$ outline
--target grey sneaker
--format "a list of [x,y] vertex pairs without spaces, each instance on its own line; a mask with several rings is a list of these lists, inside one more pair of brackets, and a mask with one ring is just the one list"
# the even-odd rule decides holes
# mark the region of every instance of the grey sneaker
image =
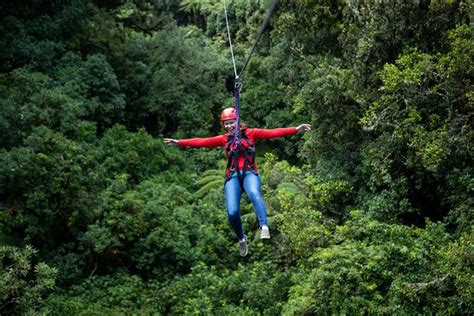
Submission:
[[261,230],[260,239],[270,239],[270,234],[268,226],[262,226]]
[[248,253],[247,238],[244,234],[244,238],[241,240],[239,242],[240,256],[245,257]]

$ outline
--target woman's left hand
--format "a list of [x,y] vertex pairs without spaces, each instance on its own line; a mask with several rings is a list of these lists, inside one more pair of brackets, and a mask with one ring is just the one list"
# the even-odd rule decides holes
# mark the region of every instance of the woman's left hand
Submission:
[[164,138],[164,140],[165,144],[170,145],[176,145],[178,144],[178,140],[169,138]]
[[297,133],[305,132],[311,130],[311,125],[309,124],[302,124],[296,127]]

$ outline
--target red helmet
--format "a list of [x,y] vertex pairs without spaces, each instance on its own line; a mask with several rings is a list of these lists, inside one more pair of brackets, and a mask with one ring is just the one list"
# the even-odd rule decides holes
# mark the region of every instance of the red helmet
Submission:
[[222,111],[220,119],[221,119],[221,121],[231,120],[232,119],[236,119],[237,117],[235,108],[227,108]]

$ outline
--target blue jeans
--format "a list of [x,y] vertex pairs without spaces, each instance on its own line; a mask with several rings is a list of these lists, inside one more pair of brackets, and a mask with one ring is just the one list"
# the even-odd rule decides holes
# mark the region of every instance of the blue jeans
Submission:
[[[238,177],[234,176],[226,182],[224,187],[226,206],[228,216],[230,224],[239,239],[243,239],[244,235],[242,225],[240,214],[240,203],[242,192]],[[248,172],[245,176],[243,184],[246,193],[253,205],[254,211],[258,219],[260,226],[267,225],[267,216],[266,207],[261,196],[261,184],[260,177],[252,172]]]

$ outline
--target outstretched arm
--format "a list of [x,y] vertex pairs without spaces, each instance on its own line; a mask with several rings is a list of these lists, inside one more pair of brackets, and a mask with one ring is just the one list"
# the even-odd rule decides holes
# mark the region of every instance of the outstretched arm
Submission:
[[312,128],[309,124],[302,124],[296,127],[279,128],[271,129],[252,129],[254,132],[255,138],[256,140],[263,139],[267,139],[286,136],[308,131]]
[[199,147],[205,147],[210,148],[217,147],[221,147],[225,146],[226,142],[226,136],[224,135],[219,135],[219,136],[204,138],[181,139],[164,138],[164,140],[165,144],[172,145],[182,146]]

